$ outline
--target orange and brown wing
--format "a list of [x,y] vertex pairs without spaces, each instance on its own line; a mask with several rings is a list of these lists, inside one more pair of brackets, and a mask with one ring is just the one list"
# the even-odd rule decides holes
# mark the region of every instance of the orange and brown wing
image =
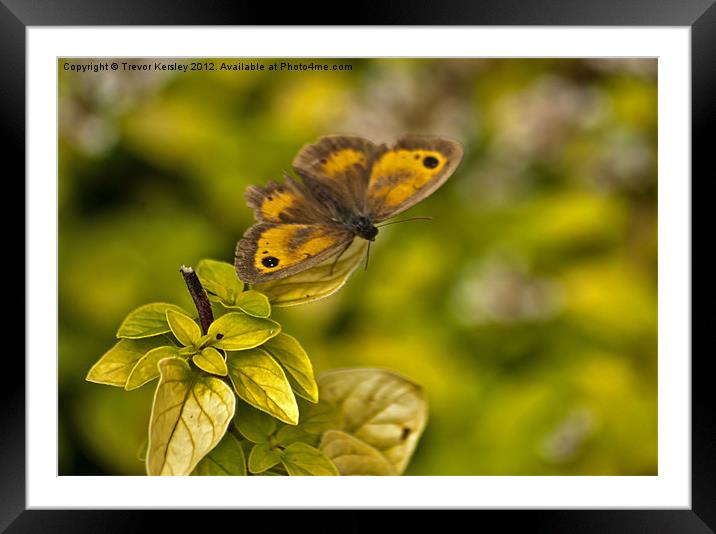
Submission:
[[245,196],[248,206],[254,210],[254,216],[257,222],[289,223],[311,223],[330,222],[330,215],[321,204],[316,201],[307,189],[285,174],[283,183],[269,182],[265,187],[249,186],[246,191]]
[[366,194],[370,170],[375,160],[387,148],[382,145],[376,145],[370,141],[361,137],[336,135],[323,137],[315,143],[304,146],[293,161],[293,167],[316,199],[329,206],[335,206],[351,212],[363,212],[365,207]]
[[381,221],[404,211],[431,194],[450,177],[462,159],[463,153],[462,146],[457,142],[441,138],[422,136],[409,136],[399,139],[393,148],[384,152],[375,159],[371,168],[367,189],[367,212],[374,221]]
[[237,244],[235,265],[238,276],[242,281],[252,284],[261,283],[291,275],[309,268],[320,263],[333,255],[341,252],[353,239],[354,235],[340,226],[325,224],[279,224],[270,222],[256,224],[248,230]]

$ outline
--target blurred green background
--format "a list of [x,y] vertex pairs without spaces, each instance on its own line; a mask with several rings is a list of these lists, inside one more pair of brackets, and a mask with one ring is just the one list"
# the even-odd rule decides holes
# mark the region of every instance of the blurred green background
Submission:
[[128,311],[146,302],[169,301],[193,309],[178,268],[207,257],[231,262],[236,241],[253,221],[242,194],[246,186],[280,178],[301,146],[326,134],[356,134],[387,143],[406,132],[449,136],[465,144],[465,158],[453,177],[437,192],[405,214],[433,216],[433,220],[385,227],[373,247],[368,271],[358,270],[340,292],[322,301],[293,308],[275,309],[274,315],[306,348],[317,372],[343,367],[386,367],[406,375],[426,388],[431,416],[406,475],[654,475],[657,471],[657,62],[653,59],[359,59],[319,61],[352,66],[352,70],[321,72],[70,72],[59,65],[59,474],[144,474],[136,453],[146,436],[153,386],[130,392],[83,381],[90,366],[113,344],[115,330]]

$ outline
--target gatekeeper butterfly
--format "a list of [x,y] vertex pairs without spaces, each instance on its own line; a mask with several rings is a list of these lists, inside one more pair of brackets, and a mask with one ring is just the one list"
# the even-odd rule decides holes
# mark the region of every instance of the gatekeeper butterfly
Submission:
[[235,266],[240,280],[253,285],[285,277],[308,269],[344,252],[357,236],[372,242],[378,233],[376,224],[403,212],[431,194],[449,178],[460,162],[464,151],[459,143],[443,138],[411,135],[402,137],[391,147],[354,136],[326,136],[300,150],[292,165],[301,182],[285,174],[283,183],[270,182],[266,187],[249,186],[245,195],[249,207],[253,209],[257,223],[249,228],[237,244]]

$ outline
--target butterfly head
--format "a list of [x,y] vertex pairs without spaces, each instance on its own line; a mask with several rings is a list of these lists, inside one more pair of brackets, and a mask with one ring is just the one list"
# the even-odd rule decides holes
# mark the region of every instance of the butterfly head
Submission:
[[359,216],[353,221],[352,226],[353,230],[355,234],[369,241],[374,241],[378,233],[378,229],[367,216]]

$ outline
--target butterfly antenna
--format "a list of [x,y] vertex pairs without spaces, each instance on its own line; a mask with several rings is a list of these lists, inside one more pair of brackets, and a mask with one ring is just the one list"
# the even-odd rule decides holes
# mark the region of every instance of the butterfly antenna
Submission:
[[368,241],[368,245],[367,250],[365,263],[364,270],[367,271],[368,267],[369,259],[370,255],[370,251],[371,241]]
[[378,228],[389,225],[399,223],[418,220],[426,220],[431,221],[433,217],[412,217],[410,218],[393,221],[388,222],[375,226]]

